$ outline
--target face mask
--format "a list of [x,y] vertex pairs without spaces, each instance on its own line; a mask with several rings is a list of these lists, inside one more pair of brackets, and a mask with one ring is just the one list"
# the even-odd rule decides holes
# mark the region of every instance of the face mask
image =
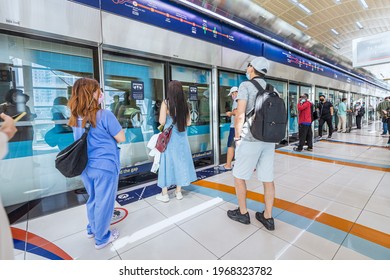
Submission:
[[104,98],[104,94],[102,91],[101,94],[98,100],[98,103],[99,105],[103,102]]
[[246,77],[249,81],[250,79],[250,75],[247,71],[246,73]]
[[324,101],[324,98],[320,98],[320,101]]

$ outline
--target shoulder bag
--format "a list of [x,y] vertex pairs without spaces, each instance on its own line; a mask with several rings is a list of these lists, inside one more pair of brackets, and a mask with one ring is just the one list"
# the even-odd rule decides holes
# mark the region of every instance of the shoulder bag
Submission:
[[55,161],[55,167],[66,177],[70,178],[78,176],[83,172],[86,166],[88,161],[87,144],[87,136],[90,128],[90,124],[91,123],[87,122],[83,135],[76,141],[57,154]]
[[171,124],[168,128],[164,129],[159,135],[158,139],[157,140],[156,146],[155,148],[161,153],[165,151],[170,139],[172,132],[173,124]]

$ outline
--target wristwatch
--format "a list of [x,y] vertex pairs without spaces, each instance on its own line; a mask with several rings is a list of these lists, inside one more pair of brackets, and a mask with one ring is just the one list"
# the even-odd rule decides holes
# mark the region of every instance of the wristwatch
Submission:
[[235,141],[240,141],[241,139],[241,135],[239,138],[235,138],[234,136],[234,141],[237,142]]

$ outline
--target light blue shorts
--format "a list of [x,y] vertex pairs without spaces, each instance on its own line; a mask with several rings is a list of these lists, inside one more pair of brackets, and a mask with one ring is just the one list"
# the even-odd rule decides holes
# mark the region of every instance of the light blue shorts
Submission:
[[233,169],[233,176],[240,179],[249,180],[256,168],[257,176],[258,180],[265,182],[273,182],[274,178],[274,165],[275,143],[270,143],[257,141],[255,142],[245,141],[241,141],[240,145],[235,151],[235,163]]

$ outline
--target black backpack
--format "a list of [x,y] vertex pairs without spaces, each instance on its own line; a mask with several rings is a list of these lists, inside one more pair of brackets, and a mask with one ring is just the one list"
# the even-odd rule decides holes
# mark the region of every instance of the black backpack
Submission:
[[278,93],[276,93],[272,85],[267,84],[264,90],[256,80],[248,80],[257,88],[258,92],[255,101],[254,107],[247,115],[247,117],[251,132],[254,138],[264,142],[278,143],[285,138],[287,122],[287,112],[285,103],[283,99],[279,97]]

